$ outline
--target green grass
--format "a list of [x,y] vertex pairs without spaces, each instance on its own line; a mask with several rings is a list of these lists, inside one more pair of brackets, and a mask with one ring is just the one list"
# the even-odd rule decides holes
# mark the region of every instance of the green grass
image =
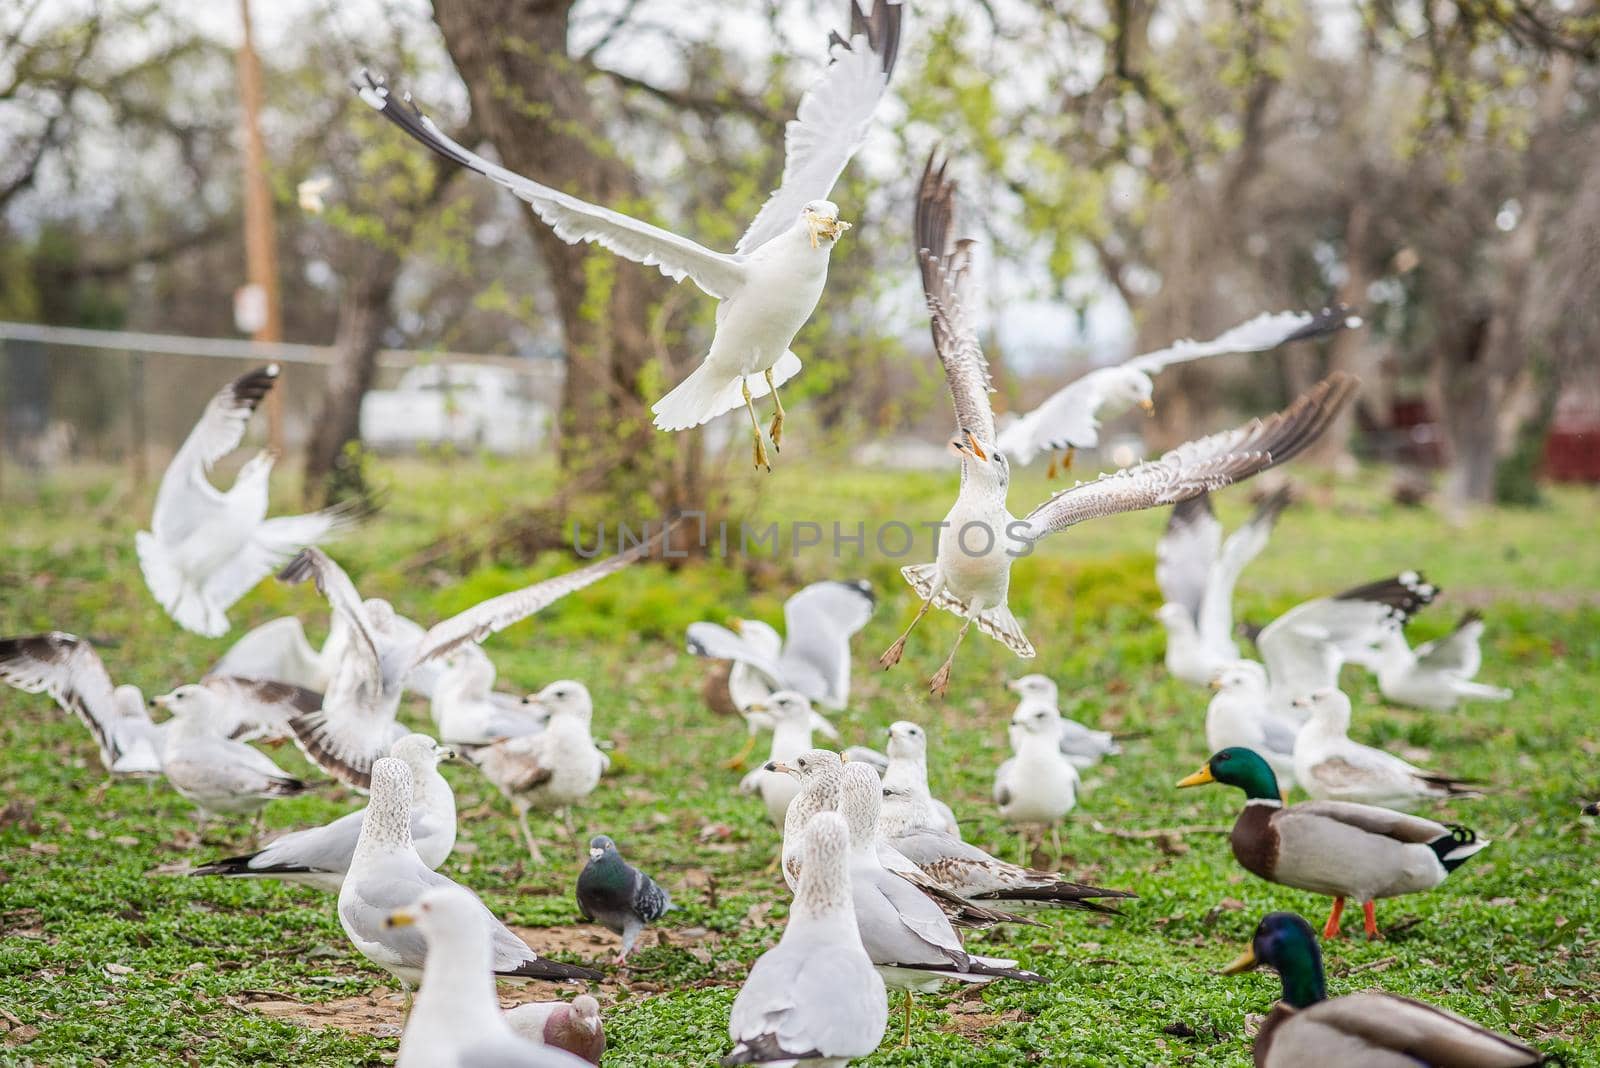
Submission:
[[[727,1048],[726,1013],[746,965],[777,937],[789,895],[766,869],[778,842],[758,803],[734,795],[737,776],[716,766],[742,742],[742,725],[706,711],[700,693],[706,666],[680,650],[686,622],[742,614],[777,620],[784,594],[816,576],[871,577],[882,596],[877,616],[858,639],[853,707],[837,721],[848,742],[878,743],[892,719],[915,718],[932,731],[935,790],[954,805],[971,840],[1013,856],[1016,842],[987,799],[1011,705],[1002,681],[1030,669],[1056,676],[1071,715],[1146,736],[1094,771],[1064,831],[1067,871],[1142,895],[1110,922],[1070,915],[973,939],[1051,977],[1049,986],[1002,985],[919,1000],[913,1049],[885,1046],[871,1065],[1248,1065],[1247,1014],[1264,1012],[1278,993],[1272,976],[1218,977],[1266,910],[1296,909],[1320,925],[1328,901],[1244,875],[1216,833],[1130,839],[1106,831],[1229,824],[1241,800],[1237,791],[1171,788],[1204,759],[1204,695],[1168,680],[1161,668],[1151,551],[1165,515],[1143,514],[1080,527],[1016,567],[1015,603],[1041,656],[1026,666],[980,637],[963,647],[948,701],[931,704],[921,686],[956,633],[952,616],[929,619],[894,673],[867,670],[913,609],[898,559],[832,560],[826,551],[681,568],[636,567],[489,641],[505,688],[532,689],[558,676],[582,679],[595,692],[597,733],[617,742],[617,769],[579,813],[579,833],[608,832],[681,903],[663,947],[648,938],[633,973],[601,990],[611,1042],[607,1065],[709,1064]],[[1593,859],[1600,834],[1577,816],[1576,798],[1600,795],[1593,696],[1600,685],[1600,555],[1593,546],[1594,493],[1557,490],[1545,510],[1490,513],[1454,528],[1427,512],[1398,509],[1353,485],[1315,484],[1241,583],[1240,616],[1263,621],[1301,599],[1408,567],[1423,567],[1447,592],[1414,626],[1414,641],[1445,631],[1465,603],[1485,608],[1489,621],[1484,679],[1516,688],[1515,701],[1440,714],[1383,707],[1368,679],[1347,668],[1360,738],[1428,750],[1430,764],[1495,784],[1493,796],[1448,811],[1496,842],[1433,893],[1380,904],[1380,923],[1405,929],[1381,944],[1347,939],[1326,948],[1333,993],[1376,987],[1427,999],[1565,1054],[1570,1065],[1600,1065],[1600,882]],[[95,799],[102,776],[87,733],[43,698],[2,691],[0,709],[0,1028],[0,1063],[373,1064],[393,1056],[395,1041],[269,1019],[251,1006],[264,998],[314,1003],[365,996],[386,979],[349,950],[327,895],[271,884],[178,878],[160,869],[228,852],[227,843],[186,851],[175,843],[192,822],[188,805],[164,787],[122,782]],[[131,545],[149,497],[120,490],[118,472],[76,472],[43,486],[8,481],[0,546],[0,634],[59,627],[94,639],[115,678],[157,693],[195,677],[227,647],[180,631],[154,607],[140,580]],[[479,532],[498,511],[539,501],[552,479],[515,463],[395,469],[390,507],[360,535],[333,547],[361,586],[423,622],[571,563],[547,552],[532,567],[489,565],[464,578],[402,563],[443,532]],[[444,867],[514,923],[536,928],[574,925],[577,852],[546,826],[551,867],[530,871],[507,810],[470,768],[453,766],[464,846]],[[823,481],[782,469],[741,503],[763,519],[918,521],[940,518],[952,493],[951,476],[853,473]],[[326,614],[313,590],[265,583],[231,613],[236,630],[293,611],[322,631]],[[361,803],[339,789],[270,808],[273,829],[322,821]],[[1033,476],[1013,490],[1018,505],[1045,492]],[[1220,509],[1230,525],[1246,511],[1236,490]],[[303,772],[300,755],[284,747],[274,757]],[[402,714],[422,725],[426,707],[409,701]],[[212,829],[242,845],[244,827]]]

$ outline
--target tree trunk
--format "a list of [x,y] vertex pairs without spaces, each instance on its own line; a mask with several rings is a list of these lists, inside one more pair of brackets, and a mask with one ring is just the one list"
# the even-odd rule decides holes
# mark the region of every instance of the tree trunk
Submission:
[[1537,253],[1550,210],[1551,168],[1543,164],[1553,154],[1576,65],[1572,57],[1561,52],[1554,57],[1538,106],[1538,119],[1525,159],[1524,215],[1507,239],[1499,259],[1499,275],[1479,344],[1464,348],[1439,348],[1433,367],[1434,393],[1443,404],[1459,410],[1440,410],[1440,421],[1447,431],[1450,461],[1445,488],[1447,506],[1454,510],[1493,503],[1496,461],[1510,450],[1525,419],[1533,412],[1526,378],[1531,354],[1523,318]]
[[347,280],[347,288],[340,305],[333,364],[329,369],[324,397],[307,454],[304,483],[307,499],[324,505],[334,498],[357,494],[363,490],[358,471],[351,471],[345,464],[347,444],[359,440],[361,400],[373,384],[382,335],[389,322],[389,303],[402,262],[396,253],[376,247],[369,252],[358,274]]
[[[641,193],[635,173],[606,141],[581,71],[566,53],[570,0],[435,0],[434,13],[455,66],[470,88],[476,130],[497,149],[505,166],[589,201],[627,211],[640,211]],[[570,478],[602,473],[614,491],[647,487],[657,499],[674,497],[673,450],[652,440],[648,397],[642,393],[640,376],[653,354],[650,334],[655,308],[669,284],[655,269],[632,264],[599,247],[566,244],[542,223],[530,218],[535,241],[549,269],[566,346],[566,377],[558,432],[560,465]],[[674,381],[701,353],[682,353],[683,367],[666,369]]]

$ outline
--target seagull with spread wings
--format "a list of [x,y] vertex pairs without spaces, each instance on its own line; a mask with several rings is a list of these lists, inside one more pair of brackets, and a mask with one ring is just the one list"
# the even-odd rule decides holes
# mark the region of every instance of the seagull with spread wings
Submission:
[[936,697],[945,694],[956,650],[972,624],[1022,657],[1033,657],[1034,650],[1007,604],[1012,562],[1045,537],[1090,519],[1178,502],[1252,476],[1292,457],[1316,439],[1357,388],[1355,379],[1336,372],[1280,413],[1179,446],[1161,457],[1061,491],[1018,520],[1008,511],[1009,463],[996,446],[987,362],[960,293],[970,264],[970,242],[949,242],[956,186],[931,156],[921,181],[915,212],[915,233],[934,342],[954,404],[958,428],[950,444],[961,459],[960,491],[940,530],[935,562],[902,567],[902,573],[923,600],[914,620],[878,661],[885,669],[899,662],[909,633],[932,607],[941,607],[964,619],[954,647],[929,684]]
[[1053,452],[1065,450],[1059,469],[1065,473],[1077,448],[1092,448],[1099,444],[1100,419],[1116,416],[1136,405],[1153,413],[1153,375],[1172,365],[1215,356],[1269,351],[1299,340],[1315,338],[1362,324],[1345,306],[1340,305],[1317,312],[1264,313],[1232,328],[1210,341],[1181,340],[1164,349],[1133,357],[1123,363],[1091,370],[1058,390],[1037,407],[1012,421],[999,436],[995,446],[1015,463],[1026,467],[1039,453],[1052,453],[1049,473],[1052,478],[1058,467]]
[[670,231],[584,201],[496,165],[449,138],[406,97],[398,102],[381,81],[363,71],[356,84],[362,99],[418,141],[448,159],[490,178],[524,200],[563,241],[594,243],[679,281],[686,277],[719,302],[712,344],[701,365],[652,408],[657,428],[670,431],[693,428],[742,405],[752,421],[755,466],[771,468],[754,400],[771,392],[776,410],[768,431],[774,450],[781,442],[784,413],[777,389],[801,370],[801,360],[788,348],[820,300],[834,242],[849,227],[828,197],[846,165],[865,140],[874,112],[885,93],[897,57],[904,5],[894,0],[874,0],[871,13],[863,13],[852,0],[848,40],[834,32],[829,41],[830,64],[804,97],[786,131],[783,178],[730,254],[715,251]]
[[272,389],[280,372],[275,364],[242,375],[217,392],[162,476],[149,532],[137,532],[135,542],[140,566],[148,588],[170,617],[186,629],[210,637],[219,637],[230,628],[224,612],[300,548],[323,541],[348,526],[354,518],[349,511],[338,508],[302,515],[267,518],[270,473],[277,455],[265,450],[245,463],[228,492],[217,491],[206,475],[215,464],[238,447],[253,412]]
[[302,551],[280,572],[279,580],[295,584],[311,578],[348,629],[348,646],[334,673],[320,709],[293,717],[289,723],[297,743],[313,763],[342,782],[363,789],[368,785],[371,767],[406,730],[395,719],[406,681],[419,666],[444,657],[470,643],[477,643],[649,554],[663,539],[665,530],[649,540],[583,568],[490,599],[436,624],[418,637],[394,625],[394,613],[387,603],[376,599],[363,600],[346,573],[324,553],[314,548]]

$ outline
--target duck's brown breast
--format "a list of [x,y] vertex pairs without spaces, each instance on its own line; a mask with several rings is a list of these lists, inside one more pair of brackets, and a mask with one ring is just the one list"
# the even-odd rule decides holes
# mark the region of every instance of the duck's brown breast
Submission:
[[1230,835],[1230,844],[1237,861],[1247,870],[1267,880],[1274,880],[1279,850],[1279,841],[1276,829],[1271,824],[1272,815],[1282,810],[1277,807],[1263,804],[1247,804],[1237,819]]

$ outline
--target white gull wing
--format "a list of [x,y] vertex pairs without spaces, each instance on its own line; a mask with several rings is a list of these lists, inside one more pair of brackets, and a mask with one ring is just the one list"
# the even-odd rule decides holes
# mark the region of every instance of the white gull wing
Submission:
[[1481,618],[1474,610],[1465,613],[1451,633],[1441,638],[1418,645],[1413,651],[1419,668],[1431,672],[1447,673],[1462,679],[1473,679],[1481,668],[1482,659],[1480,640],[1485,626]]
[[1156,550],[1156,580],[1165,602],[1183,607],[1198,625],[1208,582],[1218,560],[1222,531],[1211,504],[1209,494],[1203,492],[1174,506]]
[[223,609],[231,606],[263,580],[280,568],[303,547],[316,544],[353,526],[356,519],[354,512],[338,507],[314,513],[270,518],[255,527],[248,542],[207,580],[205,590],[206,598]]
[[561,599],[619,571],[653,552],[675,525],[675,520],[650,538],[610,557],[574,571],[492,598],[435,625],[428,630],[415,651],[410,668],[446,655],[467,643],[476,643],[522,620]]
[[108,672],[89,642],[63,631],[0,639],[0,680],[26,693],[47,693],[61,708],[74,714],[94,736],[104,768],[115,774],[154,774],[162,771],[160,757],[162,749],[161,728],[152,723],[140,700],[120,700]]
[[782,670],[774,654],[769,654],[753,636],[742,632],[750,627],[748,622],[742,625],[740,634],[718,624],[704,621],[690,624],[686,632],[687,651],[696,656],[746,665],[764,678],[772,691],[785,687]]
[[676,282],[688,277],[707,294],[725,300],[743,285],[747,272],[741,258],[714,251],[666,230],[582,200],[509,171],[453,141],[413,104],[408,94],[398,102],[382,82],[363,70],[357,77],[356,85],[360,98],[416,140],[442,156],[487,177],[528,203],[539,217],[566,243],[591,242],[644,266],[654,266]]
[[1099,444],[1099,410],[1105,399],[1106,368],[1088,372],[1057,390],[1036,408],[1017,419],[1000,434],[996,444],[999,450],[1017,463],[1025,465],[1041,452],[1072,447],[1091,448]]
[[314,690],[326,685],[321,655],[308,641],[301,620],[286,615],[257,626],[238,639],[208,673],[280,681]]
[[346,573],[322,549],[307,547],[297,554],[278,574],[278,579],[291,585],[313,579],[319,592],[325,597],[333,614],[343,621],[347,629],[347,647],[338,669],[335,684],[348,680],[363,690],[375,694],[383,689],[383,657],[363,600]]
[[791,227],[806,203],[828,197],[845,167],[865,140],[874,112],[885,93],[897,58],[903,11],[902,3],[876,0],[869,17],[851,0],[849,40],[830,34],[830,63],[820,78],[801,98],[795,119],[786,124],[784,170],[780,185],[768,198],[736,246],[736,254],[747,255]]
[[273,386],[280,372],[275,364],[240,375],[215,394],[163,474],[152,517],[151,530],[162,543],[176,545],[224,507],[224,497],[209,481],[206,474],[217,461],[238,447],[253,412]]
[[914,219],[914,232],[924,293],[927,301],[935,350],[941,363],[954,407],[958,430],[972,433],[984,448],[995,448],[995,424],[989,394],[994,392],[987,361],[962,301],[962,290],[970,262],[971,241],[950,242],[949,231],[954,215],[955,182],[945,178],[945,163],[935,166],[936,155],[930,155],[920,181]]
[[1339,305],[1316,313],[1298,312],[1264,313],[1228,330],[1210,341],[1181,340],[1164,349],[1131,358],[1122,365],[1152,375],[1174,364],[1225,354],[1267,351],[1293,341],[1317,337],[1360,325],[1362,320],[1349,314],[1348,308]]
[[1260,503],[1251,517],[1223,542],[1205,586],[1197,621],[1201,642],[1216,655],[1236,658],[1239,652],[1233,638],[1233,600],[1236,583],[1244,568],[1265,549],[1279,515],[1292,499],[1286,485],[1277,490]]
[[850,639],[869,622],[876,602],[868,582],[821,581],[807,586],[789,598],[784,607],[786,635],[780,661],[786,685],[831,709],[845,708],[850,688]]
[[1336,371],[1281,412],[1237,428],[1185,443],[1152,462],[1144,463],[1058,493],[1026,515],[1020,539],[1031,542],[1090,519],[1178,502],[1247,478],[1295,456],[1318,437],[1357,389],[1357,380]]

